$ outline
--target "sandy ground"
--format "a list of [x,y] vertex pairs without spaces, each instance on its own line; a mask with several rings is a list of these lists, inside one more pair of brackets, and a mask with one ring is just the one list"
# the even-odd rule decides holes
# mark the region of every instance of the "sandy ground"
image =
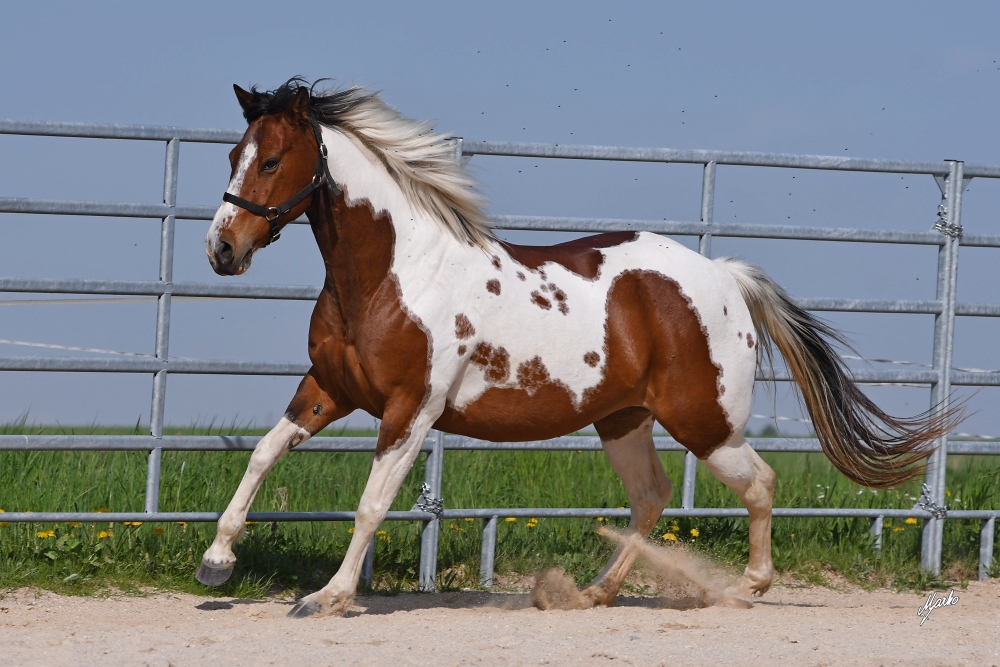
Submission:
[[29,590],[6,592],[0,602],[0,664],[5,665],[324,665],[684,665],[719,664],[744,665],[1000,665],[1000,580],[970,583],[956,604],[934,610],[921,628],[917,610],[926,600],[919,594],[776,586],[750,610],[713,607],[682,610],[684,601],[649,598],[619,598],[619,606],[578,611],[540,611],[531,607],[529,595],[475,592],[361,597],[346,618],[285,619],[292,602],[285,600],[251,601],[200,597],[184,594],[156,594],[145,597],[77,598]]

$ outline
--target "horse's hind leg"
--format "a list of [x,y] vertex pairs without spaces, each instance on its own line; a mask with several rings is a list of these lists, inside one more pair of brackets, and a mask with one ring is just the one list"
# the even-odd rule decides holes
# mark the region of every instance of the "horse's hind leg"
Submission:
[[728,443],[714,450],[703,461],[716,477],[736,492],[748,509],[750,520],[749,533],[750,551],[748,564],[742,577],[726,591],[729,595],[748,600],[757,594],[765,593],[772,583],[774,572],[771,555],[771,511],[776,479],[775,473],[749,445],[742,436],[736,436]]
[[652,436],[653,416],[647,408],[635,407],[623,409],[595,423],[608,461],[622,480],[630,502],[631,518],[624,539],[620,542],[609,561],[598,575],[581,593],[596,605],[611,606],[637,555],[637,544],[646,538],[657,522],[672,493],[672,488],[654,448]]
[[212,544],[206,551],[196,574],[197,580],[206,585],[216,586],[225,582],[231,575],[236,559],[232,546],[242,533],[247,513],[266,475],[287,451],[304,441],[333,421],[350,412],[346,407],[335,405],[328,395],[320,389],[313,376],[309,374],[304,377],[286,413],[276,426],[258,442],[250,459],[247,470],[229,505],[218,522],[216,536]]

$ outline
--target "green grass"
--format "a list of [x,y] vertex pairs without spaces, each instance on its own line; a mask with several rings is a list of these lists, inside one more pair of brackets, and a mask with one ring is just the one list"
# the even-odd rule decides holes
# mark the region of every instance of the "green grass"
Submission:
[[[33,586],[69,593],[91,593],[112,587],[132,592],[151,587],[207,593],[192,577],[202,554],[214,536],[215,524],[147,524],[137,525],[0,524],[0,589]],[[868,519],[774,519],[773,557],[778,572],[811,583],[824,583],[832,571],[868,588],[885,585],[917,589],[976,577],[980,522],[950,520],[945,523],[944,577],[938,582],[919,574],[920,524],[886,520],[881,555],[871,548]],[[447,507],[627,507],[624,489],[600,452],[448,452],[445,456],[443,496]],[[142,511],[147,456],[142,452],[0,452],[0,508],[9,511]],[[259,597],[269,590],[293,593],[322,587],[336,571],[350,538],[350,524],[340,523],[251,524],[236,549],[238,560],[234,576],[216,594]],[[594,533],[598,521],[541,519],[536,523],[499,521],[495,570],[500,574],[529,574],[546,567],[561,566],[582,583],[595,575],[610,554],[612,547]],[[252,510],[355,510],[369,471],[371,454],[291,453],[270,473],[259,493]],[[919,482],[878,494],[848,482],[821,455],[771,454],[763,456],[778,474],[776,507],[857,507],[910,508],[919,494]],[[160,504],[162,511],[207,511],[224,509],[246,468],[249,452],[164,452]],[[747,559],[747,519],[663,519],[652,534],[657,541],[668,531],[721,564],[740,571]],[[416,522],[388,522],[376,540],[375,590],[391,592],[416,588],[421,525]],[[482,522],[459,520],[442,523],[438,568],[442,588],[477,585]],[[953,457],[949,465],[949,507],[988,510],[999,506],[1000,468],[992,457]],[[700,466],[695,498],[698,506],[739,506],[738,498]],[[143,427],[35,427],[23,421],[0,426],[0,434],[47,433],[144,433]],[[168,429],[169,434],[262,434],[263,430],[235,424],[204,424]],[[424,473],[422,456],[404,484],[392,509],[408,510],[417,497]],[[671,481],[679,488],[683,469],[682,453],[660,455]],[[670,507],[679,507],[678,492]]]

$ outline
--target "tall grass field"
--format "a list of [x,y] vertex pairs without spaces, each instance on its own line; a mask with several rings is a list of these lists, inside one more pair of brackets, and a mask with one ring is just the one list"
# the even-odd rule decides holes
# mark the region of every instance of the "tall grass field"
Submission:
[[[215,531],[215,524],[4,523],[0,513],[0,590],[32,585],[65,593],[88,593],[113,588],[129,591],[156,588],[206,593],[210,590],[194,581],[194,572]],[[977,575],[980,521],[949,520],[945,522],[943,571],[938,581],[919,574],[921,519],[886,519],[881,553],[874,550],[867,518],[773,519],[773,556],[779,575],[809,583],[824,583],[837,574],[865,587],[919,588],[965,581]],[[448,508],[523,507],[628,507],[625,491],[601,452],[445,452],[442,495]],[[147,455],[143,452],[24,452],[0,451],[0,509],[7,511],[143,511]],[[336,571],[352,534],[351,523],[252,523],[235,549],[238,559],[233,577],[215,594],[252,597],[278,591],[293,594],[322,587]],[[495,568],[501,582],[505,575],[526,575],[558,565],[584,584],[603,566],[613,548],[594,532],[602,524],[624,526],[627,521],[612,519],[500,519]],[[292,452],[268,475],[251,511],[355,510],[368,475],[372,454]],[[912,508],[919,494],[920,481],[893,490],[876,492],[850,483],[819,454],[764,454],[778,476],[775,507]],[[219,511],[224,510],[247,466],[248,452],[164,452],[160,502],[161,511]],[[744,518],[661,519],[651,536],[656,543],[684,543],[735,574],[742,570],[748,556],[748,521]],[[376,537],[374,590],[390,592],[416,589],[421,527],[420,522],[386,522]],[[478,586],[482,522],[478,520],[442,521],[437,580],[442,589]],[[993,457],[954,457],[949,462],[947,505],[954,509],[994,509],[1000,506],[1000,461]],[[21,421],[0,426],[0,434],[118,434],[146,432],[142,427],[40,427]],[[699,465],[695,505],[703,507],[740,507],[739,499]],[[391,509],[408,510],[418,497],[425,470],[422,454]],[[266,430],[232,425],[168,429],[168,434],[261,435]],[[684,454],[669,452],[660,456],[676,491],[669,507],[678,507]]]

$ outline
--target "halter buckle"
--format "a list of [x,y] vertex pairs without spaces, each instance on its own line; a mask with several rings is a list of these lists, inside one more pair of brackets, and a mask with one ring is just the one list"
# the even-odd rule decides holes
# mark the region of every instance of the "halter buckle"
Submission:
[[273,224],[281,214],[281,212],[278,207],[273,206],[267,208],[268,214],[265,218],[268,222]]

